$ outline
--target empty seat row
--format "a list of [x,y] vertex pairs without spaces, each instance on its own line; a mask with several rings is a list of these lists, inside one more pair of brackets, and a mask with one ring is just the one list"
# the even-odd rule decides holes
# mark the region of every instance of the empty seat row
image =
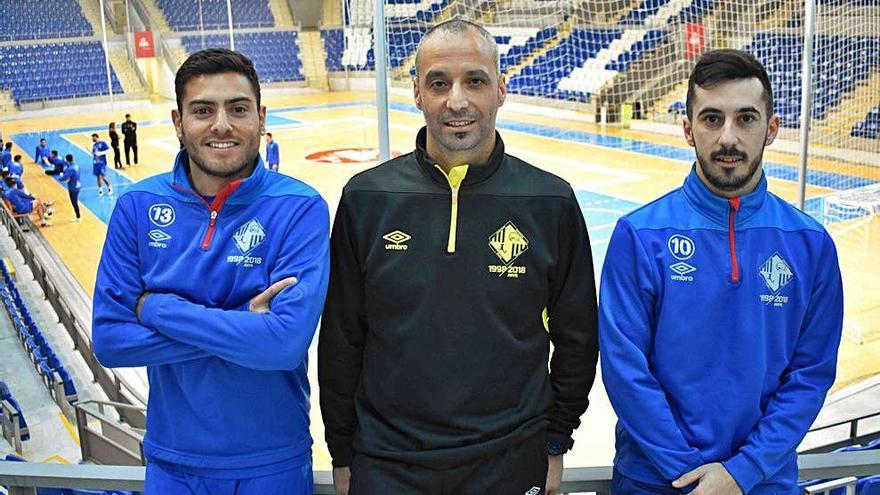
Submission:
[[0,272],[2,276],[0,283],[0,298],[3,302],[4,307],[23,346],[28,352],[32,362],[50,391],[54,392],[56,383],[61,385],[65,400],[72,403],[77,400],[77,392],[71,376],[45,337],[24,303],[11,275],[4,263],[0,263]]

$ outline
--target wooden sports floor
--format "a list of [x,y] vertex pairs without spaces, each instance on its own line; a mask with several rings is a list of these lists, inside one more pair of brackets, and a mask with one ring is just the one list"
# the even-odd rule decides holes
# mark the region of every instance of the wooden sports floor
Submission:
[[[22,154],[25,165],[24,181],[30,191],[43,199],[56,199],[55,225],[41,230],[88,293],[92,292],[107,223],[116,200],[132,182],[170,170],[178,145],[170,120],[171,102],[162,100],[144,109],[128,110],[121,105],[114,111],[0,122],[0,130],[15,143],[13,154]],[[509,152],[567,179],[576,191],[590,229],[597,274],[601,268],[609,236],[618,217],[680,185],[690,169],[694,154],[681,137],[608,127],[555,117],[520,113],[508,108],[501,108],[498,125]],[[320,191],[334,212],[342,188],[350,176],[376,164],[369,152],[358,149],[376,147],[377,124],[373,93],[338,92],[265,97],[264,102],[269,109],[268,128],[280,145],[281,171],[305,181]],[[847,334],[863,337],[843,339],[836,390],[878,373],[880,366],[880,273],[868,254],[880,252],[880,219],[862,218],[827,225],[838,243],[847,296]],[[139,165],[117,171],[107,166],[115,196],[99,198],[91,171],[91,132],[97,132],[107,141],[107,122],[116,121],[119,126],[128,111],[138,123]],[[613,451],[613,413],[598,379],[589,410],[584,416],[574,452],[566,458],[567,466],[609,464]],[[64,186],[48,176],[32,161],[36,144],[42,136],[62,156],[70,152],[81,167],[84,187],[80,197],[83,219],[80,223],[69,222],[73,215]],[[820,209],[822,196],[835,193],[834,184],[842,178],[860,186],[880,181],[880,167],[855,166],[819,158],[810,162],[815,171],[808,184],[808,208]],[[392,97],[390,114],[392,150],[405,153],[413,150],[415,134],[424,121],[408,97]],[[764,157],[771,191],[793,202],[797,196],[797,156],[768,150]],[[313,432],[316,440],[315,468],[327,470],[330,461],[323,443],[316,394],[313,398]],[[310,373],[315,377],[313,354]]]

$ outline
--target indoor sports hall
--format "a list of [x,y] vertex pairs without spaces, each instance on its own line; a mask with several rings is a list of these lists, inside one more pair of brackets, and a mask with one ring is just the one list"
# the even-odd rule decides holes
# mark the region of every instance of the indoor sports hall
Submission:
[[[598,280],[612,231],[620,217],[682,185],[696,159],[682,132],[688,76],[703,51],[721,48],[745,49],[767,68],[782,129],[762,158],[769,190],[818,220],[836,241],[844,287],[844,323],[836,379],[818,419],[800,448],[802,488],[813,494],[826,487],[842,493],[880,494],[880,107],[880,0],[0,0],[0,133],[24,166],[21,178],[30,193],[55,211],[46,224],[1,207],[0,255],[2,259],[0,349],[3,438],[0,443],[0,493],[86,494],[142,491],[147,377],[145,368],[106,369],[91,351],[92,295],[108,224],[119,197],[140,180],[169,171],[181,146],[170,118],[175,104],[174,74],[189,54],[207,47],[229,47],[252,58],[260,77],[267,130],[280,148],[280,171],[316,188],[334,213],[345,184],[354,175],[414,149],[416,134],[426,123],[413,98],[412,76],[419,39],[434,25],[458,17],[483,25],[496,40],[508,95],[496,122],[508,153],[564,178],[573,188],[587,225]],[[563,493],[608,493],[614,451],[616,418],[598,373],[571,452],[566,455]],[[318,405],[317,336],[309,352],[315,493],[332,493],[331,466]],[[39,154],[41,140],[61,158],[69,154],[83,169],[79,220],[68,200],[67,186]],[[112,191],[97,185],[91,173],[93,133],[109,143],[111,121],[119,131],[120,165],[106,168]],[[136,125],[136,146],[129,151],[122,134],[127,114]]]

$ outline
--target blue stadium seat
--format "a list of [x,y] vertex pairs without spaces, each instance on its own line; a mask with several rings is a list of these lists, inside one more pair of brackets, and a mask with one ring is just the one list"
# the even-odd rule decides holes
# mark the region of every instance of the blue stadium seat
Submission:
[[[227,8],[226,0],[200,0],[197,6],[192,0],[157,0],[156,3],[165,15],[169,25],[174,31],[189,31],[226,29],[228,25]],[[275,20],[266,0],[236,0],[232,5],[233,28],[250,28],[275,27]]]
[[[305,80],[302,65],[297,31],[283,31],[234,34],[236,49],[250,58],[253,62],[262,82],[297,81]],[[183,45],[189,53],[208,47],[229,47],[229,39],[227,35],[187,35],[182,37]]]

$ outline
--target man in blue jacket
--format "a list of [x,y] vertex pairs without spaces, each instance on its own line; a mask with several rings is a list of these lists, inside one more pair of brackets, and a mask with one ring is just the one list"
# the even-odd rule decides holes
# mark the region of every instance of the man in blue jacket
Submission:
[[50,151],[45,138],[41,138],[38,145],[35,150],[34,159],[34,163],[42,165],[49,159],[50,155]]
[[611,238],[602,276],[600,304],[600,342],[603,379],[619,421],[612,493],[775,494],[797,494],[797,447],[814,420],[833,381],[842,326],[842,288],[835,246],[827,231],[816,221],[769,192],[762,166],[763,149],[772,143],[779,128],[767,72],[751,54],[733,49],[705,52],[690,75],[684,133],[698,160],[682,187],[621,218]]
[[309,432],[309,387],[306,358],[323,304],[328,278],[329,213],[325,201],[310,187],[290,177],[267,172],[259,156],[260,138],[265,128],[266,106],[261,106],[259,82],[252,62],[240,54],[222,48],[194,52],[179,68],[175,81],[177,105],[171,116],[182,148],[171,172],[148,178],[129,189],[119,200],[110,222],[94,291],[93,350],[104,365],[112,367],[147,366],[150,390],[144,451],[147,458],[146,489],[147,494],[312,494],[311,439]]

